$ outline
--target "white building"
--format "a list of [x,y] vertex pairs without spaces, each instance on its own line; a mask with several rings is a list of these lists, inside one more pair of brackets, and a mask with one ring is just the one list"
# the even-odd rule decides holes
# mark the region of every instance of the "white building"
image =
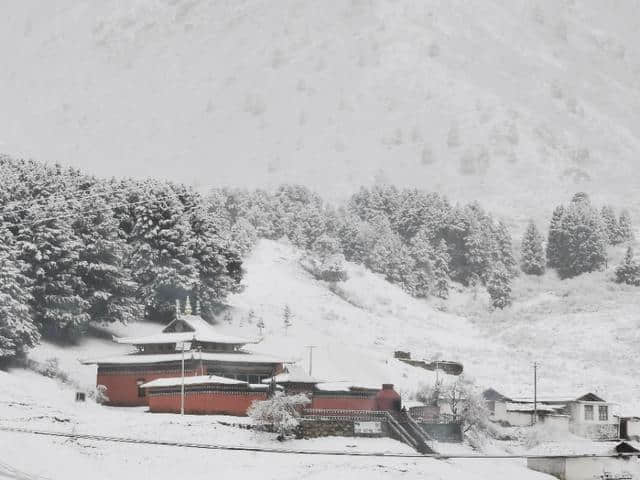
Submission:
[[527,465],[529,469],[548,474],[562,480],[627,479],[640,478],[640,447],[636,444],[629,442],[585,442],[571,443],[543,444],[527,453],[533,457],[528,458]]
[[593,393],[577,395],[539,396],[534,408],[534,399],[530,397],[508,397],[493,389],[484,391],[484,396],[487,402],[493,420],[514,426],[524,426],[533,424],[534,410],[538,412],[537,423],[552,422],[559,425],[567,424],[569,431],[580,436],[596,440],[617,440],[619,436],[619,419],[612,414],[612,405]]

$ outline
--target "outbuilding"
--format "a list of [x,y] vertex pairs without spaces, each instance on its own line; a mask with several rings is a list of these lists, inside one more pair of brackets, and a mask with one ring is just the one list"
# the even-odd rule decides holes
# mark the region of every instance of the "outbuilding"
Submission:
[[[184,413],[189,414],[211,414],[241,416],[245,416],[253,401],[267,400],[270,386],[261,384],[249,384],[248,382],[210,375],[184,377]],[[182,377],[162,378],[141,385],[147,392],[149,411],[157,413],[180,413],[182,398]]]
[[529,469],[548,474],[562,480],[583,480],[604,479],[629,480],[640,477],[640,446],[631,442],[576,442],[572,443],[544,444],[527,453],[532,456],[526,461]]

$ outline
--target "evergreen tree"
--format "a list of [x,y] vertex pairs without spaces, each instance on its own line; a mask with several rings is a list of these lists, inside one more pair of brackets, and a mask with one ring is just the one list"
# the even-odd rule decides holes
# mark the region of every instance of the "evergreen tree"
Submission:
[[428,297],[431,291],[434,277],[434,268],[433,264],[434,250],[431,245],[428,231],[422,229],[413,238],[411,242],[410,254],[413,259],[412,277],[410,277],[411,285],[410,284],[411,292],[415,297],[422,298]]
[[494,260],[501,262],[509,274],[513,275],[517,273],[517,263],[513,254],[513,244],[510,232],[507,226],[503,221],[499,221],[494,231],[496,246]]
[[20,262],[16,260],[11,234],[3,228],[0,231],[0,359],[14,356],[36,345],[39,340],[39,333],[37,328],[34,324],[29,309],[32,299],[29,286],[29,279],[21,273]]
[[[167,322],[173,318],[175,300],[186,297],[198,285],[198,273],[192,253],[192,244],[194,240],[185,209],[179,198],[169,185],[156,182],[151,182],[143,187],[142,195],[152,201],[134,206],[134,221],[130,237],[133,247],[131,266],[133,277],[139,286],[138,293],[140,300],[145,301],[147,306],[147,316],[154,320]],[[208,300],[203,294],[200,298],[204,312],[208,305]]]
[[287,334],[288,330],[292,325],[292,321],[293,315],[291,310],[288,304],[284,306],[283,313],[283,324],[285,332],[285,336]]
[[553,213],[549,230],[546,254],[548,265],[553,268],[559,268],[562,259],[566,254],[566,244],[562,227],[562,221],[565,211],[564,206],[561,205],[556,207]]
[[636,261],[635,262],[633,248],[630,246],[627,250],[624,258],[621,264],[615,269],[615,279],[617,283],[623,283],[635,286],[640,286],[640,263]]
[[618,224],[613,207],[607,205],[602,207],[601,214],[606,230],[609,244],[614,245],[620,243],[619,236],[619,228]]
[[433,264],[433,293],[438,297],[444,299],[448,298],[450,285],[449,272],[449,264],[450,258],[447,249],[446,241],[441,240],[434,253],[432,262]]
[[492,273],[487,284],[487,290],[490,296],[492,305],[495,308],[503,309],[510,305],[511,305],[511,278],[508,272],[504,266],[498,264]]
[[634,236],[632,224],[631,217],[628,211],[624,210],[621,214],[619,219],[618,226],[618,243],[629,242],[634,241]]
[[259,331],[259,335],[262,336],[265,328],[265,324],[263,319],[264,318],[260,317],[256,325]]
[[89,306],[84,297],[86,286],[78,270],[81,246],[81,242],[74,234],[68,218],[63,217],[64,210],[56,209],[56,204],[32,216],[27,222],[23,223],[17,238],[20,251],[20,257],[27,265],[25,272],[32,282],[32,309],[35,321],[43,335],[63,339],[76,339],[83,331],[90,318],[87,312]]
[[564,213],[561,224],[562,237],[561,251],[566,252],[559,260],[557,270],[561,277],[565,278],[600,269],[605,265],[607,259],[606,254],[606,248],[608,241],[606,230],[603,222],[600,213],[587,202],[582,201],[571,203]]
[[195,271],[196,278],[192,286],[192,295],[201,303],[201,315],[207,319],[212,319],[214,306],[220,303],[229,293],[239,292],[242,275],[242,262],[240,253],[233,239],[233,232],[229,235],[222,231],[225,225],[217,225],[214,218],[202,206],[202,201],[196,196],[193,200],[193,205],[187,209],[192,213],[188,214],[190,237],[187,243],[187,251]]
[[544,274],[546,266],[545,254],[543,246],[543,239],[534,222],[530,221],[523,238],[521,248],[521,268],[524,273],[531,275],[540,275]]
[[[120,234],[117,221],[109,205],[107,198],[109,190],[105,190],[104,196],[81,200],[78,207],[80,213],[73,222],[73,229],[80,242],[78,262],[78,273],[84,284],[83,297],[88,303],[88,313],[93,321],[117,321],[126,322],[134,320],[142,315],[140,304],[135,298],[136,286],[131,277],[131,273],[124,263],[124,259],[129,257],[131,249]],[[98,190],[97,186],[91,192]]]

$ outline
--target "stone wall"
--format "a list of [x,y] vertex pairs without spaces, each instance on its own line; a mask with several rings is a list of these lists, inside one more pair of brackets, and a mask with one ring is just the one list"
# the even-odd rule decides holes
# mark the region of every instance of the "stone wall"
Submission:
[[302,419],[300,424],[299,435],[305,438],[314,438],[330,436],[357,437],[384,437],[389,436],[388,428],[386,422],[381,422],[382,432],[375,434],[364,434],[360,433],[356,434],[354,426],[357,421],[351,420],[346,420],[338,419],[334,420],[324,419]]

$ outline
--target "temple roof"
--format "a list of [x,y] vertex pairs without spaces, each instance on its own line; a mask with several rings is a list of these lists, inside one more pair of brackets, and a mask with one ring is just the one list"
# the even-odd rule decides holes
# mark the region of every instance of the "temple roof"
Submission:
[[294,383],[307,384],[316,384],[322,381],[317,379],[316,379],[308,374],[302,369],[297,367],[288,367],[287,371],[270,378],[262,380],[262,383],[270,383],[273,381],[278,384]]
[[[208,361],[216,361],[228,363],[259,363],[276,364],[287,363],[288,361],[267,355],[244,352],[233,353],[189,352],[185,355],[185,359],[192,359]],[[166,354],[133,354],[82,360],[81,363],[86,364],[121,364],[125,365],[140,364],[148,364],[179,361],[182,359],[182,353],[170,353]]]
[[[265,389],[269,386],[263,385],[258,385],[250,384],[245,381],[238,380],[212,375],[203,375],[201,376],[190,376],[184,377],[184,385],[241,385],[249,387],[253,389]],[[163,378],[154,380],[141,385],[142,388],[151,388],[166,387],[181,386],[183,381],[181,377],[173,377],[169,378]]]
[[128,337],[118,338],[114,337],[114,341],[118,343],[135,345],[162,344],[198,341],[198,342],[224,344],[240,346],[251,343],[257,343],[260,341],[240,337],[225,335],[218,333],[215,328],[199,316],[193,315],[181,315],[179,318],[172,321],[158,334],[140,337]]

